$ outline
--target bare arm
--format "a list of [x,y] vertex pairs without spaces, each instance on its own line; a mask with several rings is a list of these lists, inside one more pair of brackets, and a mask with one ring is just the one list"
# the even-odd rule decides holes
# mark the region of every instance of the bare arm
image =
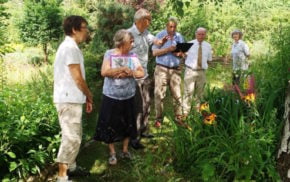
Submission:
[[140,66],[134,71],[132,71],[132,76],[135,78],[142,78],[146,75],[145,74],[144,70],[142,66]]
[[136,71],[134,71],[127,67],[113,68],[111,68],[110,63],[109,61],[104,61],[102,65],[101,74],[104,77],[120,78],[131,77],[140,78],[144,77],[144,71],[142,67],[143,66],[138,67]]
[[166,48],[160,49],[154,49],[153,52],[153,56],[160,56],[173,51],[176,49],[176,46],[172,46],[174,45],[171,46]]
[[161,39],[154,39],[153,42],[154,45],[161,46],[168,40],[168,36],[165,36]]
[[93,96],[87,85],[85,80],[83,78],[81,72],[80,65],[78,64],[70,64],[69,66],[69,70],[73,79],[75,82],[77,86],[84,94],[87,98],[87,101],[91,103],[93,103]]
[[109,61],[104,60],[102,66],[101,71],[101,75],[104,77],[121,78],[128,76],[129,76],[130,73],[132,76],[131,70],[129,68],[125,67],[115,68],[111,68],[110,63]]

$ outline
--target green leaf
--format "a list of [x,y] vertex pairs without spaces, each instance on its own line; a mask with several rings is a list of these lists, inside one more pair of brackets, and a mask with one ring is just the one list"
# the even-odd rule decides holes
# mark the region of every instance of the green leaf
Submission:
[[7,155],[11,158],[15,159],[16,158],[16,154],[12,152],[8,152]]
[[9,165],[9,170],[10,172],[14,171],[17,167],[18,166],[16,162],[11,162]]
[[25,116],[22,115],[20,119],[22,122],[25,120]]
[[213,177],[215,173],[215,167],[213,165],[209,163],[206,163],[202,165],[202,176],[203,180],[207,181]]

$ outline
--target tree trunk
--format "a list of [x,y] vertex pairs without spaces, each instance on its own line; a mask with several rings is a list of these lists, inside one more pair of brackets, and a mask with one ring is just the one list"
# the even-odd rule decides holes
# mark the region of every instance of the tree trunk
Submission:
[[48,62],[48,55],[47,48],[47,44],[46,43],[44,44],[43,45],[44,59],[44,63],[47,64]]
[[283,118],[284,120],[284,127],[283,134],[281,140],[281,145],[278,151],[277,162],[277,167],[282,180],[283,181],[288,181],[290,182],[290,79],[288,82],[288,87],[286,95],[285,104],[285,110]]

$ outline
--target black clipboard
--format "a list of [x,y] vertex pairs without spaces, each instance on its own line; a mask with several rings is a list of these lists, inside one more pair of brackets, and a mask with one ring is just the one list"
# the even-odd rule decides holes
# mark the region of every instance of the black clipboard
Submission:
[[194,43],[177,43],[175,51],[172,52],[181,52],[179,51],[183,52],[187,52]]

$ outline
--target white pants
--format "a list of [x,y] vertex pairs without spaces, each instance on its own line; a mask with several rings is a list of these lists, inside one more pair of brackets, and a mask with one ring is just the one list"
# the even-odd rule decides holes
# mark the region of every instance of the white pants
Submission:
[[199,106],[201,101],[203,97],[204,88],[206,81],[206,77],[205,70],[193,70],[189,68],[186,67],[184,77],[184,87],[183,106],[183,113],[184,115],[188,115],[191,109],[193,98],[194,97],[195,104],[198,106]]
[[58,113],[59,123],[60,124],[62,137],[61,138],[61,144],[58,153],[56,161],[60,163],[64,163],[68,164],[69,168],[71,166],[75,166],[75,160],[79,151],[80,146],[82,138],[82,124],[81,120],[82,116],[82,104],[63,103],[65,104],[55,104]]

